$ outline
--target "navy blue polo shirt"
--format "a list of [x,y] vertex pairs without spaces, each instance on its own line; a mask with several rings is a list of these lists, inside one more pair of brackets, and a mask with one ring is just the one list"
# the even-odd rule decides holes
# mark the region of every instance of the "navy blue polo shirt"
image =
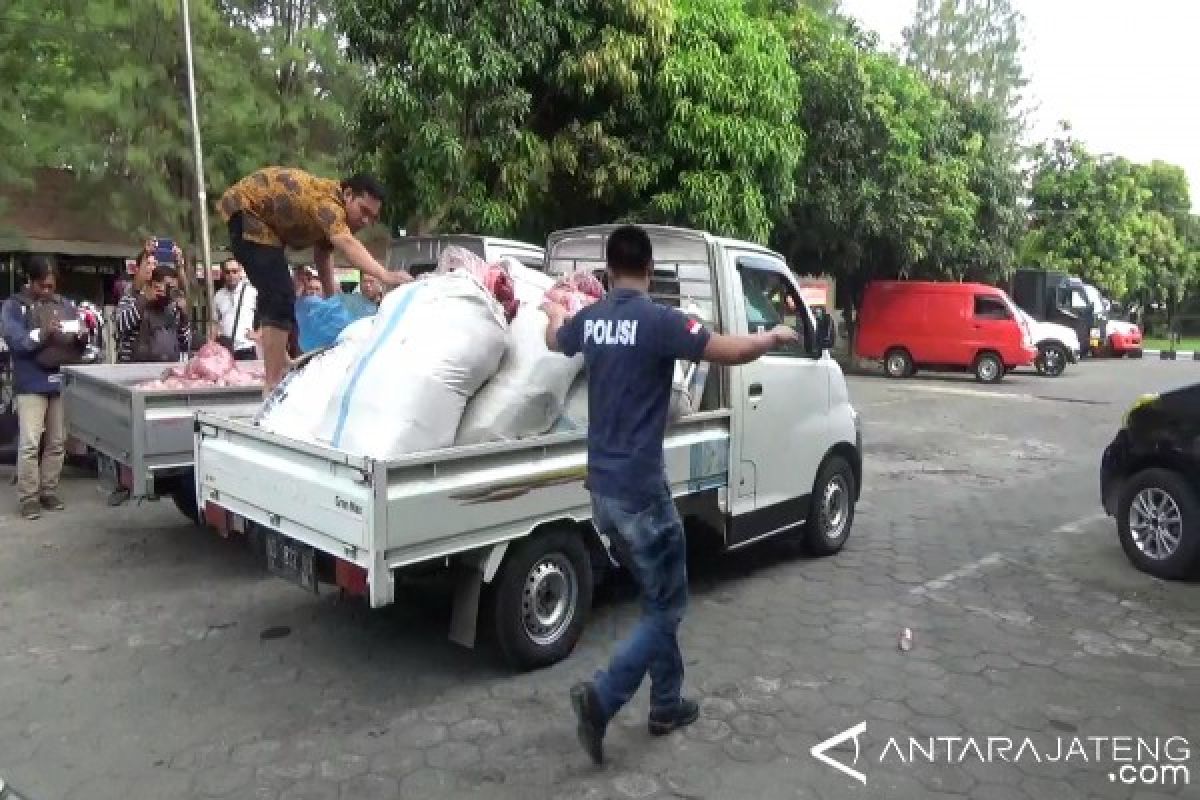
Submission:
[[650,503],[663,492],[664,463],[663,448],[676,360],[700,361],[711,334],[700,324],[677,310],[654,302],[646,293],[631,289],[614,289],[604,299],[580,311],[560,328],[556,339],[560,350],[568,356],[583,352],[588,376],[588,489],[596,494],[632,504]]

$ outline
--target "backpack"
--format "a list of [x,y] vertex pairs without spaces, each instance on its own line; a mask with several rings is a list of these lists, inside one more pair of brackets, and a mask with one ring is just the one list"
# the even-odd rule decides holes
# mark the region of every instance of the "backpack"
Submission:
[[170,362],[179,360],[180,351],[177,333],[177,321],[172,308],[169,304],[160,308],[150,306],[139,298],[138,302],[141,313],[141,321],[133,345],[132,359],[136,362]]
[[87,344],[70,335],[51,335],[47,333],[56,325],[66,321],[77,320],[77,316],[71,312],[65,302],[56,295],[47,300],[36,301],[27,295],[18,294],[17,298],[23,307],[28,330],[41,329],[46,336],[42,343],[43,345],[34,355],[34,359],[39,366],[47,370],[56,370],[62,366],[82,363]]

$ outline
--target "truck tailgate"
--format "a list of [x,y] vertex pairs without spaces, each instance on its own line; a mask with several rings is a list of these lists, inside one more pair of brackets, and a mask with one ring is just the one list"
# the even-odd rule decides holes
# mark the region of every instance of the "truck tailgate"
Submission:
[[327,552],[363,565],[370,542],[373,483],[372,461],[275,435],[243,422],[201,412],[196,422],[196,473],[201,504],[212,503],[235,514]]
[[69,434],[101,453],[133,468],[136,474],[159,469],[191,466],[193,458],[193,414],[200,409],[213,410],[232,417],[251,417],[262,402],[262,387],[222,387],[148,391],[136,388],[137,383],[158,378],[166,368],[164,364],[105,364],[64,367],[64,404]]

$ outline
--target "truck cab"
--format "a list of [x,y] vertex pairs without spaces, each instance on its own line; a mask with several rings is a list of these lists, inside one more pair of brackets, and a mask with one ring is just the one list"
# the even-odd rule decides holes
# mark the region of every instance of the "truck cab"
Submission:
[[446,234],[442,235],[419,235],[398,237],[391,240],[385,262],[388,269],[405,270],[416,275],[436,269],[439,257],[444,249],[450,246],[461,247],[490,263],[505,257],[510,257],[525,265],[538,270],[544,269],[544,249],[540,246],[520,241],[475,234]]
[[1096,312],[1081,280],[1061,272],[1039,269],[1017,269],[1013,276],[1010,293],[1015,304],[1024,310],[1035,320],[1060,324],[1072,329],[1075,333],[1081,346],[1081,356],[1090,355],[1094,332],[1097,328]]

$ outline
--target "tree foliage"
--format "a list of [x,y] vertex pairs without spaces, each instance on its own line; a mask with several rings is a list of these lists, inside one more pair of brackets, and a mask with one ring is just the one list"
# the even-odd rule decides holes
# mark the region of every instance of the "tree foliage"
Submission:
[[373,156],[387,183],[402,186],[395,211],[411,230],[482,230],[540,236],[557,225],[631,217],[689,225],[764,240],[794,190],[789,177],[799,156],[801,137],[793,125],[797,80],[789,67],[785,42],[768,20],[750,14],[740,0],[651,0],[483,3],[467,18],[455,2],[344,1],[338,19],[370,75],[356,127],[359,146]]
[[[14,181],[28,180],[36,167],[67,169],[73,173],[89,206],[130,230],[131,240],[142,234],[187,232],[195,194],[182,22],[178,3],[145,0],[10,0],[0,14],[0,82],[13,90],[5,94],[0,135],[5,153],[19,153],[19,159],[0,158]],[[247,171],[267,163],[289,163],[330,171],[344,124],[342,106],[355,84],[328,24],[327,0],[192,0],[191,9],[197,91],[209,195],[217,194]]]
[[1093,155],[1082,142],[1065,133],[1039,149],[1032,187],[1031,224],[1025,247],[1026,257],[1037,264],[1073,273],[1121,298],[1134,294],[1153,302],[1178,303],[1195,281],[1200,248],[1195,237],[1189,190],[1181,168],[1159,162],[1141,166],[1121,157]]

